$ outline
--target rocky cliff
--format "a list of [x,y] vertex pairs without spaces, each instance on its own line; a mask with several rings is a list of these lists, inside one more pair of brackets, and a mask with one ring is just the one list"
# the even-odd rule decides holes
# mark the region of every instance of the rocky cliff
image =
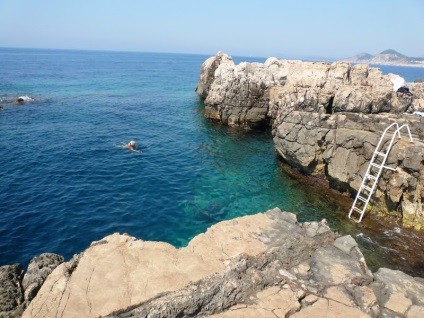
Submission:
[[424,228],[424,146],[420,140],[424,140],[424,118],[411,114],[424,111],[424,83],[408,83],[413,95],[395,92],[389,76],[382,75],[380,70],[364,64],[351,65],[345,62],[326,63],[279,60],[270,57],[265,63],[242,63],[235,65],[232,58],[220,51],[216,56],[209,59],[202,65],[201,74],[208,74],[206,83],[202,76],[196,91],[205,101],[205,116],[223,124],[250,129],[272,128],[275,146],[278,153],[288,164],[308,174],[323,175],[333,188],[354,195],[358,189],[374,150],[385,128],[391,123],[408,124],[414,138],[414,143],[409,143],[402,139],[396,142],[390,153],[387,166],[398,167],[396,173],[386,169],[371,202],[372,209],[401,216],[405,226],[412,226],[418,229]]
[[[55,268],[23,314],[23,317],[205,317],[311,317],[315,316],[336,317],[421,317],[424,313],[424,280],[406,275],[401,272],[382,268],[373,274],[368,268],[363,256],[354,239],[350,236],[341,237],[330,230],[326,221],[298,223],[294,214],[282,212],[277,208],[266,212],[218,223],[193,239],[186,248],[177,249],[166,243],[141,241],[127,235],[114,234],[94,243],[87,250]],[[2,306],[2,317],[18,317],[18,313],[5,312]],[[19,292],[10,290],[11,295]]]

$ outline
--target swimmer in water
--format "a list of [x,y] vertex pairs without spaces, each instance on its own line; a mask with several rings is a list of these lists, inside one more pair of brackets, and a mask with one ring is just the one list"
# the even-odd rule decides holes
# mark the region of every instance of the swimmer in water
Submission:
[[127,147],[129,150],[134,151],[135,151],[135,147],[136,145],[135,141],[131,140],[128,144]]
[[135,149],[136,148],[136,144],[135,141],[131,140],[128,144],[124,144],[120,147],[127,149],[128,149],[134,152],[140,152]]

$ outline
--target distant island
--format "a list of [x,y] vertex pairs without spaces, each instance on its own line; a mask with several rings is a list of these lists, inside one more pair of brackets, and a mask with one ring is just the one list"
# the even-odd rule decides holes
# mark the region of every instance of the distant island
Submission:
[[341,60],[346,62],[355,63],[362,63],[368,64],[387,65],[407,66],[418,67],[424,67],[424,57],[409,57],[398,52],[392,49],[388,49],[376,55],[372,55],[368,53],[361,53],[351,57]]

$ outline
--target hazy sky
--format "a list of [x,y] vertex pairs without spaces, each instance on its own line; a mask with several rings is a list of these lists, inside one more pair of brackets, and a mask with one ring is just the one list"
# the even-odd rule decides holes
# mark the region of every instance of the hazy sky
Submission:
[[424,0],[289,0],[246,0],[242,1],[228,0],[59,0],[0,0],[0,47],[55,48],[74,49],[163,52],[213,54],[220,50],[231,55],[293,57],[323,57],[344,58],[363,52],[375,54],[390,48],[409,56],[424,56]]

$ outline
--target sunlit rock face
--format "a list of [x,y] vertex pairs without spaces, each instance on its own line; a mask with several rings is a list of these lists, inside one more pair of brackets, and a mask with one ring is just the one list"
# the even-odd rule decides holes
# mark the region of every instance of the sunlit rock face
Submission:
[[318,316],[335,317],[396,317],[420,317],[424,309],[424,285],[422,279],[416,279],[399,271],[379,269],[374,275],[369,269],[356,241],[350,236],[341,237],[331,231],[326,221],[298,223],[295,215],[275,208],[266,212],[221,222],[194,238],[187,247],[177,249],[167,243],[142,241],[128,235],[113,234],[93,244],[85,251],[68,262],[61,264],[51,273],[38,293],[24,313],[22,317],[204,317],[312,317]]
[[388,165],[399,168],[397,172],[384,170],[371,205],[382,212],[401,215],[405,225],[424,229],[424,147],[420,140],[424,140],[424,118],[412,114],[424,111],[424,83],[408,83],[412,95],[394,92],[391,76],[382,74],[380,70],[364,64],[351,65],[346,62],[325,63],[282,60],[270,58],[264,63],[241,63],[235,66],[230,57],[226,56],[225,63],[220,63],[222,52],[203,63],[201,74],[210,74],[207,81],[201,76],[199,86],[209,87],[199,94],[205,101],[205,116],[223,124],[250,129],[260,129],[271,127],[277,152],[288,164],[307,174],[324,175],[333,188],[354,194],[358,190],[373,153],[384,129],[394,122],[408,125],[416,142],[410,144],[406,130],[401,131],[402,140],[396,139],[388,158]]

